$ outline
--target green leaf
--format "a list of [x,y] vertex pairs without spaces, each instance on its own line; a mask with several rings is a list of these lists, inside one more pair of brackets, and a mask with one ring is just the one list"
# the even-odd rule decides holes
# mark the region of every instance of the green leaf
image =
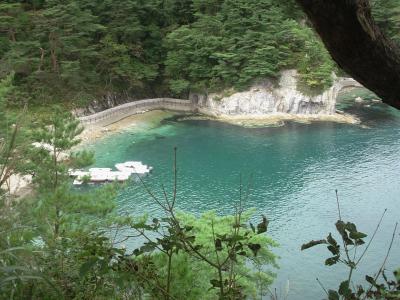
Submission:
[[261,245],[260,244],[256,244],[250,243],[247,245],[249,249],[253,252],[254,256],[257,256],[258,251],[261,249]]
[[331,300],[339,300],[339,295],[336,291],[332,290],[329,290],[328,293],[328,299]]
[[374,286],[376,286],[377,283],[376,282],[374,278],[370,276],[366,275],[365,279],[366,279],[367,282]]
[[80,277],[84,277],[94,266],[98,261],[98,258],[96,257],[90,257],[85,263],[81,265],[79,272]]
[[330,232],[327,238],[327,242],[331,245],[336,246],[337,244],[337,242],[332,236]]
[[365,241],[361,239],[357,239],[355,242],[355,244],[359,246],[360,245],[366,244],[365,243]]
[[305,250],[315,246],[318,245],[323,244],[327,244],[327,242],[324,238],[324,240],[313,240],[307,243],[302,245],[301,248],[301,250]]
[[237,256],[235,252],[229,252],[229,258],[233,261],[237,263],[238,261],[237,260]]
[[327,259],[326,258],[325,265],[330,266],[331,266],[337,263],[340,257],[339,256],[335,256]]
[[396,279],[399,283],[400,286],[400,268],[396,270],[393,272],[393,273]]
[[140,251],[143,252],[152,252],[156,247],[156,243],[152,242],[147,242],[149,243],[145,243],[141,248],[140,246]]
[[184,227],[185,231],[189,232],[189,231],[193,230],[194,227],[192,226],[186,226]]
[[173,243],[169,242],[171,241],[166,240],[162,240],[161,242],[160,240],[161,247],[162,245],[163,250],[169,251],[173,246]]
[[222,251],[222,243],[220,239],[216,239],[215,242],[215,249],[218,251]]
[[194,243],[196,238],[195,236],[188,236],[184,239],[187,241],[191,243]]
[[345,223],[343,221],[339,220],[338,220],[335,225],[339,233],[342,234],[345,232]]
[[350,238],[355,239],[362,239],[366,237],[367,237],[367,235],[361,232],[350,232]]
[[210,282],[214,288],[217,287],[221,287],[221,285],[220,281],[216,279],[212,279],[211,281],[210,279]]
[[203,247],[203,245],[196,245],[192,248],[196,251],[198,251],[202,249]]
[[263,215],[262,218],[262,222],[257,225],[257,234],[260,234],[266,232],[268,227],[269,222],[267,218]]
[[340,251],[339,248],[340,250],[339,246],[334,246],[330,245],[327,247],[330,252],[334,255],[339,255]]
[[340,221],[337,221],[335,225],[336,225],[337,230],[342,237],[342,238],[347,245],[354,245],[354,242],[350,239],[349,239],[346,229],[349,228],[352,230],[354,230],[355,225],[351,223],[349,223],[345,224],[343,221],[339,220]]
[[349,281],[347,280],[342,282],[341,283],[339,289],[339,291],[338,291],[340,295],[345,296],[346,298],[351,296],[352,292],[350,288],[349,287]]
[[140,256],[138,255],[144,254],[142,253],[144,252],[139,249],[135,249],[134,248],[133,253],[135,256]]
[[351,222],[347,222],[345,226],[345,230],[346,229],[350,232],[357,232],[357,229],[355,224]]

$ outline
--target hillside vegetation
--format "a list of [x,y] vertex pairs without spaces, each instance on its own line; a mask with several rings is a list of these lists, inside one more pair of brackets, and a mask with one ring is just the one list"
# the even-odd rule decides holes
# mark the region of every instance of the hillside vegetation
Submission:
[[258,1],[233,0],[162,0],[94,1],[80,0],[58,1],[31,0],[27,1],[3,1],[0,5],[0,54],[1,66],[0,73],[2,77],[14,72],[14,90],[8,97],[8,104],[17,105],[28,102],[38,105],[60,102],[65,102],[80,106],[111,93],[135,98],[164,95],[185,96],[189,90],[202,91],[217,91],[225,87],[246,88],[254,79],[278,76],[279,70],[286,68],[298,68],[305,83],[312,88],[323,89],[330,85],[330,75],[334,66],[319,40],[309,27],[303,15],[293,1],[262,0]]
[[[298,68],[302,84],[312,90],[323,90],[331,84],[331,71],[339,71],[294,1],[268,0],[51,0],[3,1],[0,7],[0,299],[263,299],[267,296],[277,297],[271,289],[279,259],[272,249],[278,245],[268,234],[269,220],[258,212],[245,212],[241,206],[248,193],[241,183],[238,189],[238,201],[232,199],[232,216],[220,216],[210,211],[197,216],[177,211],[178,180],[175,151],[171,190],[163,188],[160,196],[143,184],[144,191],[159,207],[160,215],[131,216],[117,209],[116,197],[120,187],[111,185],[92,189],[77,189],[72,187],[68,170],[93,165],[93,153],[85,151],[71,152],[80,141],[79,136],[83,129],[67,109],[88,104],[92,100],[111,95],[139,98],[160,95],[186,97],[189,91],[211,92],[227,88],[244,89],[257,79],[278,77],[280,69]],[[304,244],[303,250],[323,243],[333,255],[325,261],[327,265],[342,263],[350,269],[350,276],[339,285],[339,291],[327,290],[328,299],[399,299],[400,271],[389,282],[382,268],[374,278],[367,276],[368,291],[352,285],[351,276],[359,261],[348,253],[364,243],[365,234],[357,230],[355,224],[341,221],[340,212],[336,226],[341,244],[330,235],[325,239]],[[396,0],[375,0],[373,4],[377,22],[395,41],[400,42],[400,3]],[[22,175],[31,176],[30,194],[18,198],[11,195],[10,178]],[[68,158],[60,159],[63,153],[70,153]]]

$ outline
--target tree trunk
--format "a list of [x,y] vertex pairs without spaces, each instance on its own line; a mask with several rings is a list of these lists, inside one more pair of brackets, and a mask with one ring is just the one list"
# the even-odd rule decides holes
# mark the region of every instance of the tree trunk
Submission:
[[55,33],[51,32],[49,35],[50,53],[51,60],[53,69],[54,72],[58,73],[59,69],[58,66],[58,62],[56,53],[57,43],[57,38]]
[[44,59],[45,51],[44,49],[40,47],[40,49],[39,47],[41,53],[39,66],[38,67],[38,71],[41,71],[42,69],[42,67],[44,63]]
[[12,42],[16,42],[16,33],[14,29],[12,28],[10,28],[9,31],[9,35],[10,39]]
[[311,21],[317,33],[321,36],[322,40],[333,58],[341,68],[359,82],[382,98],[384,102],[396,108],[400,109],[400,50],[398,46],[383,34],[373,20],[369,0],[297,0]]

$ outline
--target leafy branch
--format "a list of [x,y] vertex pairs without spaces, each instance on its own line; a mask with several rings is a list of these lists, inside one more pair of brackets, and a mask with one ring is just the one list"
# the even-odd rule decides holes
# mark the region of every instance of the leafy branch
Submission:
[[[338,290],[327,290],[318,279],[316,279],[327,295],[329,300],[336,300],[343,299],[347,300],[382,299],[398,299],[400,296],[400,279],[395,271],[397,281],[389,281],[384,273],[386,263],[390,253],[396,234],[398,225],[396,222],[393,232],[391,240],[384,260],[380,268],[374,277],[366,275],[365,279],[370,284],[366,291],[361,284],[355,287],[352,281],[352,277],[354,270],[358,267],[369,248],[378,230],[387,211],[385,209],[376,226],[371,238],[361,254],[357,258],[357,248],[365,244],[366,234],[359,231],[354,223],[350,222],[344,222],[342,219],[339,199],[337,189],[336,191],[336,197],[339,219],[335,225],[338,233],[341,239],[341,244],[333,237],[331,233],[324,239],[318,240],[313,240],[301,246],[301,250],[305,250],[321,244],[325,244],[332,255],[334,255],[325,260],[325,266],[331,266],[340,263],[344,264],[349,270],[347,279],[341,282]],[[380,285],[377,281],[381,275],[384,279],[384,283]]]

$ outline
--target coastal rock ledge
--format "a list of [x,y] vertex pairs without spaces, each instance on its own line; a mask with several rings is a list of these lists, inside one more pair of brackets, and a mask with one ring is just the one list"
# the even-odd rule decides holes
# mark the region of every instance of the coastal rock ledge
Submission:
[[277,87],[271,80],[266,80],[253,86],[249,90],[242,92],[236,92],[230,95],[226,96],[227,92],[221,93],[214,93],[206,95],[198,94],[191,94],[190,99],[198,108],[200,112],[210,115],[221,116],[257,116],[275,114],[308,115],[334,115],[336,111],[335,107],[338,94],[342,89],[350,87],[362,87],[359,83],[350,78],[341,78],[335,77],[333,85],[327,90],[320,95],[312,96],[305,95],[297,90],[298,74],[296,70],[287,70],[281,72],[280,80]]

